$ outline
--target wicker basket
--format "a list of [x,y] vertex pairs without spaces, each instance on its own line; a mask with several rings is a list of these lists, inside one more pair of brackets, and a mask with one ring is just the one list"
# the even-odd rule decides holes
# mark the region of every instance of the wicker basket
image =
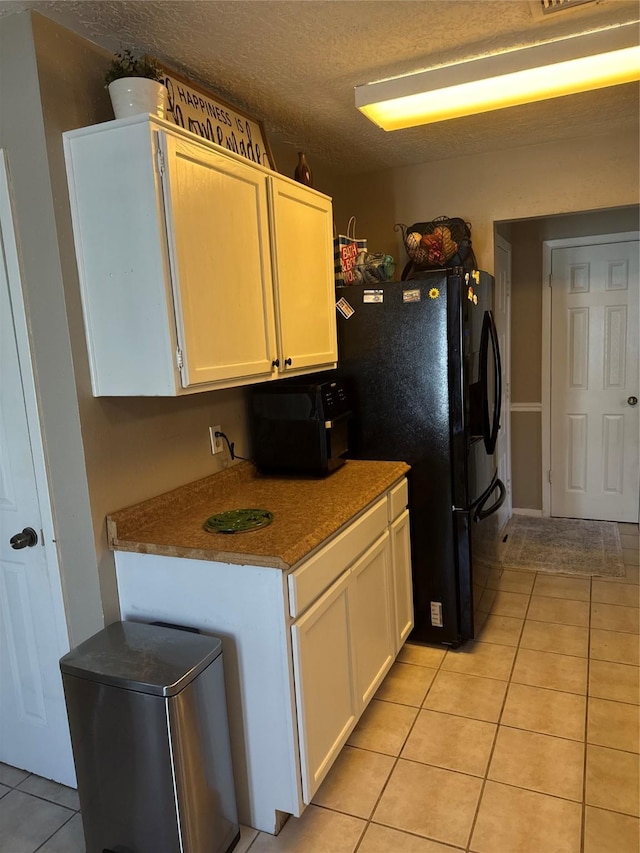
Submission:
[[471,225],[462,219],[443,216],[428,222],[417,223],[409,227],[403,224],[397,224],[394,228],[402,230],[404,245],[410,260],[405,272],[411,267],[426,269],[436,269],[451,266],[461,266],[475,268],[476,263],[471,244]]

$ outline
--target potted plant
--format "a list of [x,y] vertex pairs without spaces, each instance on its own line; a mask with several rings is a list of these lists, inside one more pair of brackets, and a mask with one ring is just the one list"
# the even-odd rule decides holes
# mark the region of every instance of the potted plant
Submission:
[[166,113],[167,93],[160,68],[152,58],[146,55],[136,56],[131,50],[127,49],[115,55],[105,75],[105,84],[108,89],[116,118],[121,118],[142,113],[150,113],[164,119]]

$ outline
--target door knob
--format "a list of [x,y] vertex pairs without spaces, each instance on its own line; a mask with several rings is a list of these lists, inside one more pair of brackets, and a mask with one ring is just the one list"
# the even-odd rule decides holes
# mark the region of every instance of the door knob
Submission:
[[638,398],[635,396],[630,396],[627,401],[630,406],[636,406],[638,402]]
[[16,534],[10,538],[10,544],[13,549],[18,550],[28,547],[32,547],[36,545],[38,541],[38,536],[35,530],[30,527],[25,527],[22,532]]

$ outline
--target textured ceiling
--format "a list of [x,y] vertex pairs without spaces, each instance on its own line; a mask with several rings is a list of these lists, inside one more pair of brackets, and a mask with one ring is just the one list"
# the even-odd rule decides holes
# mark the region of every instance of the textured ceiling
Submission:
[[638,18],[638,0],[597,0],[543,16],[539,0],[313,0],[206,0],[105,2],[101,0],[0,0],[0,15],[33,8],[110,51],[131,47],[147,52],[264,121],[269,137],[291,144],[341,170],[364,171],[551,141],[603,134],[638,126],[638,85],[631,84],[388,134],[373,125],[354,108],[354,86],[400,73],[514,46],[530,44]]

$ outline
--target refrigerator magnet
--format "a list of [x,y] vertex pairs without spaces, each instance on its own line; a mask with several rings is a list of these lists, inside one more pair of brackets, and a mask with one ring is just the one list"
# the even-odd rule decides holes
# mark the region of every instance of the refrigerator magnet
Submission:
[[429,290],[428,294],[430,299],[435,299],[439,298],[440,292],[438,288],[434,287]]
[[343,296],[336,304],[336,307],[340,312],[345,319],[349,319],[353,314],[355,310],[348,302]]
[[402,291],[402,302],[407,303],[417,302],[421,301],[421,291],[418,289],[408,289]]
[[384,290],[364,290],[363,295],[363,303],[382,303],[384,298]]

